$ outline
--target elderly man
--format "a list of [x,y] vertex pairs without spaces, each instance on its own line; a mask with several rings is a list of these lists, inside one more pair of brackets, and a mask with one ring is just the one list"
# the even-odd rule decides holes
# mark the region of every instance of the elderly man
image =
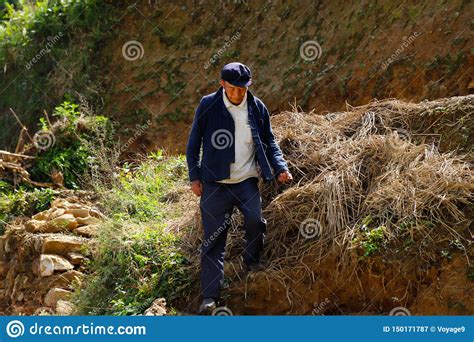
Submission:
[[224,66],[221,72],[220,88],[215,92],[203,97],[196,110],[188,141],[186,154],[192,191],[197,196],[201,196],[200,205],[204,234],[201,252],[201,291],[203,299],[199,309],[200,313],[209,313],[216,308],[216,303],[220,296],[221,285],[224,277],[224,258],[227,234],[233,209],[236,205],[243,214],[246,243],[243,258],[248,271],[260,271],[264,269],[260,257],[263,247],[267,221],[261,215],[261,198],[258,186],[258,177],[261,176],[266,183],[276,179],[283,183],[293,180],[272,131],[268,110],[262,101],[251,93],[248,89],[252,81],[250,69],[242,63],[234,62]]

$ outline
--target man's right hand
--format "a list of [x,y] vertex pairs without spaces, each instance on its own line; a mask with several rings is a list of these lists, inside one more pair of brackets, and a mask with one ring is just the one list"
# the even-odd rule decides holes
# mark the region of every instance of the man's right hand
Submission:
[[202,184],[200,180],[196,180],[191,182],[191,189],[193,193],[197,196],[201,196],[202,194]]

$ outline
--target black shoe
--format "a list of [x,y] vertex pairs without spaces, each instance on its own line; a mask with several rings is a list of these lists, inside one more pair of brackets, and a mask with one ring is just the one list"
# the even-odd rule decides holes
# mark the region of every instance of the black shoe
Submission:
[[259,262],[255,262],[257,263],[252,263],[249,265],[247,265],[247,271],[253,272],[257,272],[265,270],[266,267],[265,267],[263,263]]
[[213,313],[212,312],[216,307],[216,301],[212,298],[204,298],[199,308],[199,314],[204,315],[209,314]]

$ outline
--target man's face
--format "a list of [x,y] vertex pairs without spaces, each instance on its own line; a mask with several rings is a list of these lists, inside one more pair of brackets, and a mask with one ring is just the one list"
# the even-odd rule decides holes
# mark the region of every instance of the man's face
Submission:
[[220,80],[221,87],[222,86],[225,90],[226,94],[228,98],[232,103],[237,105],[241,103],[245,96],[248,87],[238,87],[231,84],[226,81],[222,80]]

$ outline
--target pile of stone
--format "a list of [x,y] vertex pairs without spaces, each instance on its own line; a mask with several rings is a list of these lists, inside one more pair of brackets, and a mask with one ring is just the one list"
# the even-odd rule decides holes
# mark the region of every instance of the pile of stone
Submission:
[[102,214],[88,203],[81,202],[77,197],[59,198],[52,203],[51,208],[35,215],[23,224],[11,225],[0,239],[0,301],[6,314],[46,314],[69,315],[74,313],[74,307],[70,300],[74,290],[81,286],[84,277],[85,263],[89,258],[88,245],[104,218]]

